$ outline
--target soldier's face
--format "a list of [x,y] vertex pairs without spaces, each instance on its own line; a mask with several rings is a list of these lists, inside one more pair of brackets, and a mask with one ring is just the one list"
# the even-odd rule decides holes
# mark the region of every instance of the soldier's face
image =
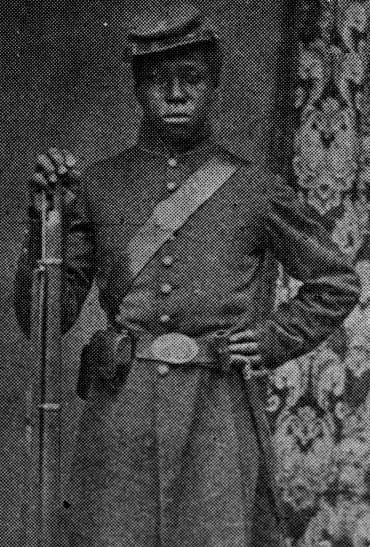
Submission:
[[215,86],[212,80],[210,68],[202,52],[194,51],[172,57],[168,54],[157,59],[151,64],[147,63],[144,67],[140,81],[137,85],[136,90],[137,98],[143,109],[145,118],[155,125],[162,136],[173,141],[184,140],[194,137],[207,120],[214,96]]

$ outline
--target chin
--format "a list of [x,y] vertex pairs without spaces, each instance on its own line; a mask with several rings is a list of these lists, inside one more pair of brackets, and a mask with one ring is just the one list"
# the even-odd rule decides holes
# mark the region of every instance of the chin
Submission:
[[189,129],[178,127],[171,127],[169,130],[168,128],[166,132],[168,136],[168,137],[177,140],[191,140],[194,136],[194,132],[187,130]]
[[171,140],[175,142],[184,142],[193,140],[197,137],[198,133],[198,129],[193,126],[189,126],[188,124],[165,124],[163,127],[163,135],[165,135],[166,139]]

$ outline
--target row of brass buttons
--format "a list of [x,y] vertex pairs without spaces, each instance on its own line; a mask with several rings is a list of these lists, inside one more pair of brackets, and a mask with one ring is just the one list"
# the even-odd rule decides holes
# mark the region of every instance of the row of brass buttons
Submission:
[[[161,376],[165,376],[169,371],[169,366],[163,363],[158,366],[158,372]],[[173,264],[173,256],[167,255],[163,257],[161,261],[164,266],[169,267]],[[172,286],[168,283],[163,283],[161,286],[161,290],[162,294],[167,295],[172,291]],[[167,187],[168,191],[173,192],[177,187],[176,182],[172,181],[167,181]],[[170,316],[164,313],[160,317],[160,321],[163,325],[170,321]],[[168,158],[168,165],[173,168],[177,166],[177,162],[176,158]]]

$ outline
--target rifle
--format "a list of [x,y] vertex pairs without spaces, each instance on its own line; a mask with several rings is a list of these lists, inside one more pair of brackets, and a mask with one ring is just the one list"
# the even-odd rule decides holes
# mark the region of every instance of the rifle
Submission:
[[50,204],[43,193],[41,217],[41,255],[33,274],[33,283],[31,317],[31,340],[34,359],[33,364],[31,386],[28,395],[28,449],[31,469],[27,471],[31,474],[27,514],[26,547],[61,547],[60,522],[61,494],[61,425],[62,359],[61,336],[62,262],[62,245],[63,191],[60,181],[58,181],[52,204]]

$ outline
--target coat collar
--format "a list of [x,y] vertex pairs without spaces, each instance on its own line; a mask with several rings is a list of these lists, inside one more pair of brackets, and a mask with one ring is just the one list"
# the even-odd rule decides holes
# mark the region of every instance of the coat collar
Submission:
[[171,150],[161,138],[153,127],[149,123],[144,121],[141,126],[138,137],[137,143],[137,147],[143,151],[154,156],[160,156],[166,159],[175,158],[179,160],[183,159],[183,160],[205,156],[206,157],[216,150],[218,147],[212,137],[212,132],[210,126],[206,126],[203,132],[198,135],[196,140],[190,144],[187,148],[182,151],[175,150]]

